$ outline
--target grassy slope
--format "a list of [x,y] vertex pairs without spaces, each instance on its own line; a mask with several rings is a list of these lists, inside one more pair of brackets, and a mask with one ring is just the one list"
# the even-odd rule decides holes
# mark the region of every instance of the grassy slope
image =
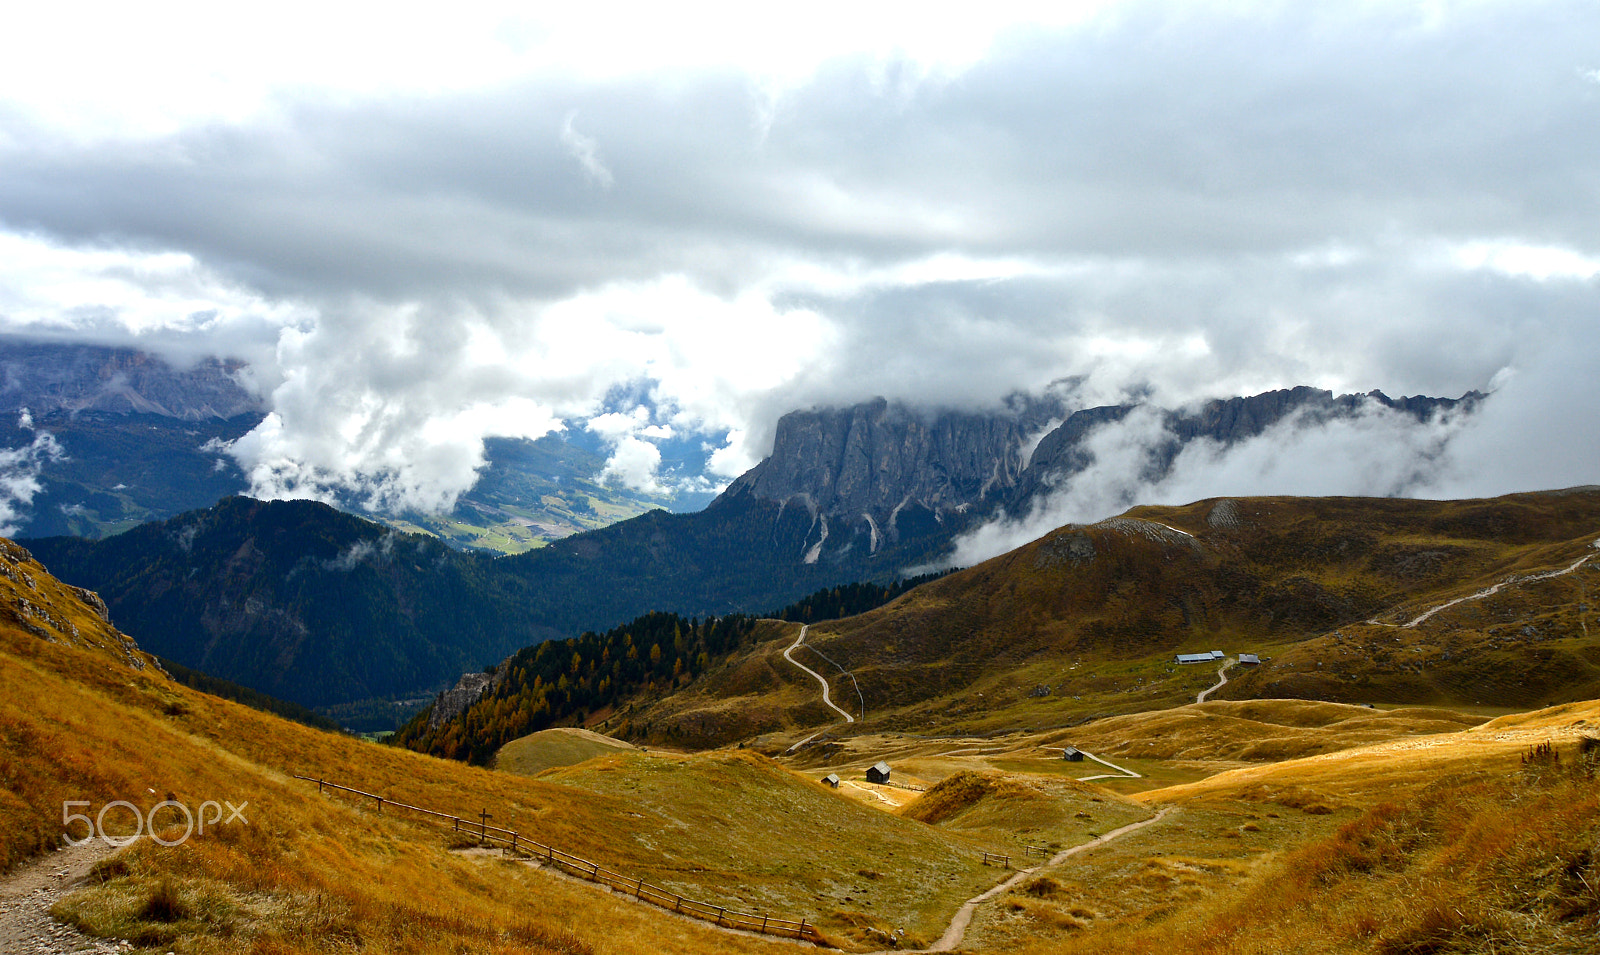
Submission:
[[[1003,773],[896,815],[867,809],[755,755],[616,754],[534,780],[452,764],[312,730],[190,690],[129,663],[130,648],[79,599],[28,564],[11,563],[12,577],[57,624],[43,638],[12,623],[0,627],[0,849],[9,863],[38,850],[58,835],[61,801],[129,799],[146,808],[159,799],[247,801],[249,826],[222,827],[172,850],[142,842],[100,869],[106,883],[63,902],[57,912],[89,928],[177,952],[635,952],[793,951],[786,943],[722,934],[519,865],[449,853],[447,835],[287,778],[295,770],[466,815],[486,806],[504,823],[618,869],[779,905],[807,902],[851,948],[879,942],[896,927],[928,938],[958,902],[1000,874],[972,864],[973,849],[1077,840],[1142,812],[1100,789],[1038,774]],[[1583,950],[1598,927],[1600,810],[1593,778],[1517,762],[1531,744],[1554,739],[1571,768],[1574,741],[1600,727],[1600,703],[1582,703],[1494,721],[1459,733],[1419,736],[1233,772],[1136,798],[1179,807],[1159,824],[1028,881],[980,912],[966,946],[975,951],[1209,952]],[[1360,720],[1387,720],[1399,734],[1457,721],[1447,713],[1353,714],[1341,707],[1292,703],[1208,704],[1199,712],[1346,739],[1376,730]],[[915,748],[928,766],[1010,759],[1045,766],[1021,751],[1028,740],[927,740],[889,734],[874,743]],[[1204,732],[1180,728],[1199,747]]]
[[[721,886],[737,886],[737,898],[751,910],[812,911],[826,930],[869,944],[883,944],[899,930],[911,942],[936,940],[956,907],[994,882],[996,871],[981,865],[980,851],[1021,851],[1009,833],[932,827],[865,805],[751,753],[721,753],[687,757],[629,752],[606,756],[541,777],[622,800],[654,821],[632,837],[657,859],[639,874],[674,891],[701,896]],[[1148,815],[1148,810],[1129,804],[1120,811],[1132,817]]]
[[[1505,718],[1460,733],[1384,744],[1233,772],[1138,797],[1181,807],[1171,817],[1095,860],[1057,874],[1057,892],[1013,894],[989,914],[974,937],[989,947],[1037,953],[1159,953],[1163,955],[1346,951],[1384,953],[1589,952],[1600,926],[1600,794],[1598,749],[1580,756],[1582,738],[1600,729],[1600,702],[1586,702]],[[1531,747],[1552,742],[1559,759],[1523,762]]]
[[[1442,612],[1417,629],[1366,626],[1367,618],[1398,619],[1517,575],[1562,568],[1589,554],[1600,531],[1600,490],[1458,502],[1268,498],[1134,509],[1125,517],[1082,528],[1066,528],[993,560],[918,588],[885,608],[812,628],[808,641],[857,675],[876,727],[903,730],[934,726],[986,730],[1009,726],[1067,726],[1089,717],[1179,706],[1216,680],[1213,668],[1172,666],[1171,653],[1214,649],[1263,653],[1272,659],[1253,673],[1237,672],[1221,698],[1302,697],[1365,703],[1538,705],[1600,696],[1600,619],[1588,604],[1587,590],[1600,586],[1600,558],[1567,576],[1507,587],[1499,595]],[[1048,696],[1029,696],[1039,685],[1051,688]],[[1385,649],[1357,650],[1382,640]]]
[[[61,910],[89,930],[183,951],[309,951],[340,939],[372,950],[449,951],[448,931],[467,930],[486,948],[539,951],[631,951],[645,937],[656,951],[755,951],[775,943],[728,936],[625,905],[600,892],[520,867],[452,856],[445,833],[345,797],[324,796],[289,774],[323,776],[404,802],[470,815],[487,806],[496,824],[701,898],[722,898],[781,916],[805,916],[845,939],[879,939],[899,928],[913,938],[936,937],[956,904],[992,883],[994,872],[978,863],[979,850],[1000,848],[993,839],[927,827],[851,802],[754,754],[694,758],[626,752],[537,780],[467,767],[303,727],[184,687],[153,671],[128,668],[121,643],[80,649],[0,627],[0,744],[5,751],[6,795],[0,806],[0,850],[11,863],[55,842],[64,800],[89,800],[90,811],[119,798],[147,809],[168,795],[194,808],[207,799],[248,805],[249,826],[223,827],[169,850],[142,841],[102,871],[109,880]],[[170,921],[141,916],[161,894],[177,897],[182,916]]]
[[[113,799],[128,799],[146,810],[169,793],[192,808],[209,799],[246,803],[249,825],[217,828],[172,850],[142,840],[105,871],[111,880],[66,905],[65,912],[89,930],[188,952],[321,951],[356,943],[371,951],[456,952],[449,930],[466,928],[469,942],[485,951],[638,951],[628,938],[651,938],[654,951],[765,951],[771,943],[729,937],[650,913],[578,884],[515,866],[453,856],[439,830],[369,811],[371,806],[317,795],[315,787],[287,777],[290,772],[325,775],[390,797],[468,814],[485,805],[503,822],[619,869],[631,870],[649,853],[609,850],[627,810],[618,800],[461,766],[309,729],[142,674],[110,666],[97,656],[6,630],[0,633],[0,744],[5,751],[6,793],[0,804],[0,852],[13,862],[51,843],[59,833],[63,800],[89,800],[92,812]],[[164,880],[174,883],[188,916],[172,922],[137,917]]]
[[632,747],[628,743],[585,730],[573,728],[554,728],[533,733],[510,742],[501,747],[492,761],[492,769],[527,776],[535,776],[547,769],[574,765],[596,757]]

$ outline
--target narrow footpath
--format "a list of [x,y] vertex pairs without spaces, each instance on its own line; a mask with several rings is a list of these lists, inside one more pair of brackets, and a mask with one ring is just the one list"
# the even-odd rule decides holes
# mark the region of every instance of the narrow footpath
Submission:
[[1102,779],[1129,778],[1142,778],[1141,774],[1115,764],[1093,754],[1079,750],[1087,758],[1115,770],[1120,775],[1112,774],[1104,774],[1079,778],[1078,781],[1090,781]]
[[107,955],[127,951],[127,944],[88,936],[54,919],[50,913],[52,907],[81,884],[97,861],[110,855],[113,850],[101,840],[93,839],[79,847],[66,847],[25,864],[0,881],[0,951],[10,955]]
[[[1525,576],[1514,576],[1472,594],[1452,600],[1429,609],[1408,622],[1401,624],[1389,623],[1372,618],[1365,622],[1371,625],[1402,629],[1414,628],[1439,612],[1462,603],[1482,599],[1495,594],[1508,585],[1536,582],[1562,576],[1573,573],[1590,560],[1593,555],[1586,555],[1564,569],[1537,573]],[[1594,546],[1600,547],[1598,540]]]
[[[1019,870],[990,889],[962,905],[939,940],[927,949],[920,950],[923,955],[954,951],[963,941],[978,906],[995,898],[1030,876],[1060,864],[1071,856],[1097,848],[1111,841],[1159,822],[1173,810],[1167,806],[1149,819],[1127,825],[1102,835],[1088,842],[1063,850],[1039,866]],[[891,955],[886,952],[875,955]]]

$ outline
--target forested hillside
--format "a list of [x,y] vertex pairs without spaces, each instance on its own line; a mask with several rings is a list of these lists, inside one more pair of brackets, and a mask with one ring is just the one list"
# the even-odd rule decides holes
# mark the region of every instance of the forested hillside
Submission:
[[28,544],[61,578],[101,593],[118,625],[153,652],[191,668],[306,706],[426,692],[523,647],[559,634],[528,609],[516,581],[497,572],[490,558],[452,551],[433,537],[402,534],[314,502],[227,498],[213,507],[99,541],[52,537]]
[[740,615],[694,619],[667,613],[651,613],[603,633],[588,632],[576,638],[539,644],[519,651],[497,669],[490,688],[456,720],[437,721],[431,706],[396,733],[393,743],[444,757],[483,763],[506,742],[571,718],[581,722],[588,714],[609,708],[637,693],[668,691],[687,684],[731,653],[750,645],[757,619]]

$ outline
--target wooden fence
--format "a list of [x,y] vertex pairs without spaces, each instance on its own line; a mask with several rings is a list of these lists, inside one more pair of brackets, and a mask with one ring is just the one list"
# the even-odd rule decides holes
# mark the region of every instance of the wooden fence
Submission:
[[483,817],[471,819],[397,802],[382,796],[333,783],[320,778],[295,774],[293,778],[316,783],[321,793],[326,789],[338,790],[373,800],[379,813],[386,807],[421,814],[452,825],[454,831],[478,836],[480,841],[498,843],[511,852],[544,862],[637,899],[689,916],[714,922],[720,926],[808,941],[821,945],[827,944],[818,931],[807,919],[797,921],[737,912],[721,905],[694,900],[638,879],[629,877],[584,859],[526,838],[516,831],[488,825]]
[[982,860],[984,865],[998,865],[1005,868],[1010,868],[1010,858],[1008,854],[1003,854],[991,853],[986,851],[982,853]]

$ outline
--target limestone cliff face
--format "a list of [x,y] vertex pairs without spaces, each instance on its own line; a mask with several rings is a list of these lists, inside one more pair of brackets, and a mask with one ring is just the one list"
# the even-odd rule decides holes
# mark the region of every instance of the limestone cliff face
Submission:
[[937,514],[964,510],[987,499],[998,499],[1012,491],[1025,468],[1026,443],[1060,407],[1046,402],[1019,402],[1020,407],[989,413],[950,411],[920,412],[881,398],[846,408],[796,411],[779,421],[772,455],[730,485],[726,497],[746,495],[809,509],[814,518],[866,523],[873,538],[892,535],[900,512],[912,506]]
[[154,414],[182,420],[227,419],[264,410],[258,399],[239,384],[236,378],[242,363],[207,359],[188,369],[178,369],[159,358],[132,349],[79,345],[36,343],[7,339],[0,341],[0,412],[14,412],[26,407],[35,414],[89,411]]
[[[1099,428],[1119,422],[1138,407],[1131,404],[1086,408],[1067,415],[1059,401],[1014,401],[1009,409],[986,413],[918,410],[879,399],[846,408],[796,411],[780,419],[771,456],[735,481],[718,501],[761,500],[809,511],[810,526],[797,541],[772,539],[808,564],[830,555],[846,563],[912,536],[931,546],[1003,508],[1012,513],[1025,513],[1035,500],[1094,462],[1085,442]],[[1474,393],[1459,399],[1414,398],[1392,399],[1380,393],[1336,396],[1329,391],[1302,387],[1213,401],[1186,409],[1157,411],[1158,433],[1150,435],[1145,478],[1158,479],[1189,442],[1204,438],[1227,446],[1261,435],[1270,427],[1297,416],[1313,421],[1352,416],[1377,405],[1423,421],[1436,413],[1470,409],[1482,397]],[[1054,418],[1062,422],[1043,436],[1029,455],[1028,444]]]

